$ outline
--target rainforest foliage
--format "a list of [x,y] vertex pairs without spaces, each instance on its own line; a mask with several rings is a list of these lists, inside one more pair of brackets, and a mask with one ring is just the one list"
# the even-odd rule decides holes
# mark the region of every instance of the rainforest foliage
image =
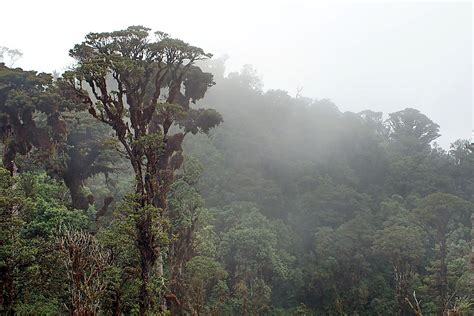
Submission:
[[211,59],[211,54],[166,34],[135,25],[119,32],[91,33],[69,52],[76,62],[73,68],[59,76],[23,70],[0,62],[0,132],[3,167],[0,171],[0,314],[13,315],[397,315],[468,314],[473,311],[471,239],[474,204],[474,154],[465,140],[457,140],[447,150],[436,145],[440,127],[417,109],[403,107],[390,115],[368,110],[358,113],[342,112],[329,99],[316,100],[278,90],[266,90],[251,65],[227,74],[224,59]]

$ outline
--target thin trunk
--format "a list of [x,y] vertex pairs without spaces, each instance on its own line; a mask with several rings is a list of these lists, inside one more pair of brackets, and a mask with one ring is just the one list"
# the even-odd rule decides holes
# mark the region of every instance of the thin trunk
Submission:
[[447,307],[447,266],[446,261],[447,251],[446,238],[444,234],[441,238],[440,243],[440,281],[439,285],[440,299],[440,310],[444,313]]
[[438,292],[439,296],[438,309],[438,315],[444,315],[447,308],[447,265],[446,261],[447,255],[447,226],[448,220],[445,218],[440,220],[437,224],[436,238],[439,246],[439,272],[438,270],[439,276],[437,287]]

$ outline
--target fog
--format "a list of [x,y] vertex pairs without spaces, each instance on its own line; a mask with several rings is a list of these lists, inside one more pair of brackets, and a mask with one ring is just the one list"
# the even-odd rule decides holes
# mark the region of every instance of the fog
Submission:
[[[178,10],[174,4],[134,1],[133,6],[123,1],[88,1],[80,1],[72,7],[68,2],[42,1],[12,1],[2,4],[5,15],[0,22],[0,45],[20,49],[25,55],[16,65],[29,69],[34,68],[45,71],[62,71],[72,62],[67,55],[68,50],[88,32],[120,29],[130,25],[142,25],[161,30],[200,46],[217,56],[228,55],[227,70],[232,71],[239,70],[245,64],[252,64],[262,77],[265,89],[284,89],[294,96],[298,88],[302,88],[302,94],[308,97],[331,99],[343,111],[360,111],[368,108],[386,113],[406,107],[418,108],[441,126],[441,137],[438,141],[444,148],[457,138],[469,138],[472,125],[472,7],[471,2],[457,3],[412,3],[400,2],[378,3],[338,3],[303,1],[272,1],[272,5],[250,1],[242,1],[231,3],[219,1],[181,1]],[[171,10],[177,12],[173,15],[161,14]],[[15,14],[21,12],[21,19]]]
[[474,204],[474,140],[469,143],[474,115],[472,108],[472,3],[300,1],[132,1],[83,1],[78,2],[30,1],[9,2],[2,5],[0,47],[0,315],[423,315],[473,315],[472,293]]

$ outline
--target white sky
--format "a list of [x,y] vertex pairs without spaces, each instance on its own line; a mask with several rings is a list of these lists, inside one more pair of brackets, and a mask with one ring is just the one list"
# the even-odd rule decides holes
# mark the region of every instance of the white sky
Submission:
[[302,94],[309,97],[332,99],[342,111],[358,111],[370,109],[387,113],[410,107],[418,108],[441,126],[442,137],[438,142],[445,147],[457,138],[470,138],[474,116],[472,108],[473,7],[471,2],[360,2],[284,0],[270,1],[245,0],[235,1],[182,0],[170,1],[99,1],[38,1],[14,0],[1,3],[2,16],[0,20],[0,45],[19,49],[25,54],[16,66],[43,71],[63,70],[73,62],[68,56],[68,50],[81,41],[88,32],[117,30],[132,25],[142,25],[165,32],[201,47],[217,56],[227,54],[230,58],[227,65],[229,70],[239,70],[243,64],[252,64],[262,77],[266,89],[283,89],[295,96],[297,87],[303,86]]

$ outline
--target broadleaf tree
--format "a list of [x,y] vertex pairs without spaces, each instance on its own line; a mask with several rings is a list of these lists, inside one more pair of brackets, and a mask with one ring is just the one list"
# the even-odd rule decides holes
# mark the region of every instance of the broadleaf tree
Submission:
[[140,26],[132,26],[120,31],[87,34],[85,42],[75,45],[70,54],[77,62],[74,70],[64,73],[64,78],[76,95],[82,98],[89,108],[89,113],[98,120],[112,127],[130,162],[135,176],[135,205],[137,209],[135,242],[140,255],[140,270],[141,282],[139,298],[140,314],[144,314],[151,309],[166,309],[165,294],[153,295],[149,285],[151,277],[163,275],[162,249],[167,242],[158,235],[166,235],[166,221],[168,205],[168,195],[176,172],[183,164],[182,144],[184,137],[189,133],[208,132],[222,121],[221,115],[212,109],[191,108],[190,104],[202,98],[209,87],[214,84],[212,74],[203,72],[200,68],[194,65],[196,61],[212,57],[201,48],[193,46],[162,32],[151,34],[150,29]]

